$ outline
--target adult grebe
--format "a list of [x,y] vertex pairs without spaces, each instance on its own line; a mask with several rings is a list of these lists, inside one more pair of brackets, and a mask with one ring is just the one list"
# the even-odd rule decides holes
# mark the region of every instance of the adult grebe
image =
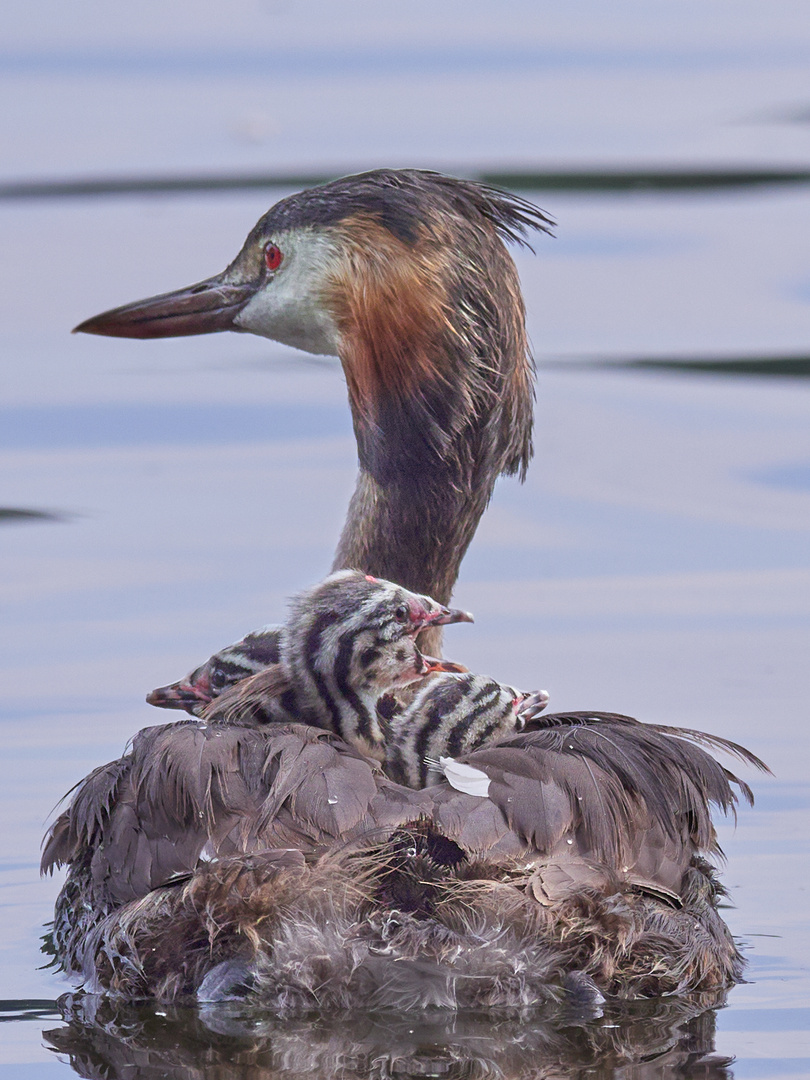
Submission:
[[[478,795],[456,790],[446,781],[418,795],[432,804],[414,823],[414,792],[376,780],[356,821],[380,833],[379,847],[347,873],[340,853],[350,831],[312,865],[315,852],[294,838],[262,856],[236,844],[232,855],[208,863],[190,868],[191,881],[94,908],[77,884],[89,880],[118,774],[112,766],[98,772],[106,788],[85,804],[93,813],[83,818],[75,800],[46,852],[45,864],[72,863],[59,910],[56,940],[62,958],[96,985],[124,993],[220,995],[239,984],[281,1007],[288,998],[300,1003],[530,1003],[541,999],[540,986],[585,972],[605,992],[630,995],[725,987],[740,976],[740,957],[716,909],[720,889],[702,855],[715,849],[709,804],[732,805],[731,775],[679,735],[610,714],[570,714],[477,753]],[[134,337],[156,337],[237,329],[342,358],[358,445],[360,474],[334,564],[390,578],[446,604],[463,556],[500,473],[524,473],[531,455],[532,373],[516,270],[503,242],[550,222],[527,202],[475,184],[422,171],[381,171],[348,178],[283,200],[262,218],[227,271],[191,288],[117,309],[81,324],[79,331]],[[133,833],[150,859],[183,837],[151,831],[134,812]],[[267,822],[285,819],[294,798],[283,785],[268,794]],[[83,918],[107,923],[78,963]],[[386,956],[399,964],[356,963],[359,949],[366,958]],[[379,884],[380,867],[391,866],[390,889]],[[133,849],[112,851],[122,869]],[[392,827],[409,826],[392,847]],[[409,973],[404,987],[395,972]]]

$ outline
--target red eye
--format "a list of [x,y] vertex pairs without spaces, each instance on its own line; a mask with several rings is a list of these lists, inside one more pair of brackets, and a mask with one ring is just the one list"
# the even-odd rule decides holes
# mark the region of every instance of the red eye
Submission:
[[283,260],[283,254],[279,248],[274,243],[270,243],[265,246],[264,253],[266,265],[269,270],[274,271],[278,269]]

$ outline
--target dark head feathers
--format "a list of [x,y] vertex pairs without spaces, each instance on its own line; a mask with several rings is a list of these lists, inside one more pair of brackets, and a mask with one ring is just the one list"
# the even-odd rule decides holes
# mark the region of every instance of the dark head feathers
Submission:
[[381,169],[339,179],[292,195],[273,206],[255,227],[254,233],[263,235],[301,227],[334,225],[349,217],[360,214],[372,216],[404,243],[414,243],[431,210],[468,220],[482,218],[492,224],[503,239],[527,246],[526,233],[531,230],[550,232],[554,222],[533,204],[522,198],[478,182],[450,177],[433,171]]

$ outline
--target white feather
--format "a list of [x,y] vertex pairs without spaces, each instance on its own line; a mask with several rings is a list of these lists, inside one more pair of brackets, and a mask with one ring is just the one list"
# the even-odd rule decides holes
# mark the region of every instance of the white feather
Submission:
[[439,763],[445,777],[454,789],[478,797],[487,797],[489,792],[490,778],[482,771],[466,764],[458,762],[454,759],[449,757],[439,757]]

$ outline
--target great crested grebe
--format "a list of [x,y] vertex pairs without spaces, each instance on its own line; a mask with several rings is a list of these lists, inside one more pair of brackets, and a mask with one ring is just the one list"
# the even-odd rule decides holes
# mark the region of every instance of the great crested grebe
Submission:
[[[368,756],[314,727],[297,724],[295,766],[280,750],[247,768],[252,740],[272,733],[215,704],[205,729],[190,723],[155,729],[232,742],[229,761],[226,824],[209,812],[210,774],[170,736],[131,796],[128,841],[118,846],[103,838],[129,766],[114,763],[89,776],[50,836],[43,865],[71,865],[57,911],[55,940],[60,958],[94,987],[131,995],[219,997],[248,992],[280,1008],[330,1004],[530,1004],[543,998],[545,984],[582,980],[606,993],[629,996],[724,988],[740,976],[741,958],[716,909],[721,890],[704,855],[716,850],[709,805],[732,806],[735,779],[694,743],[723,747],[758,765],[743,749],[699,734],[644,725],[614,714],[569,714],[532,721],[525,730],[465,756],[476,792],[455,789],[454,753],[431,749],[442,782],[416,792],[388,780]],[[359,479],[334,562],[448,601],[462,558],[500,473],[524,473],[531,455],[532,372],[517,274],[504,243],[550,222],[530,203],[476,184],[425,172],[380,170],[335,182],[282,200],[261,219],[228,270],[191,288],[116,309],[81,324],[84,332],[146,338],[232,329],[253,332],[314,352],[339,354],[346,377],[358,446]],[[348,806],[331,802],[324,765],[314,763],[326,740],[339,772],[351,761]],[[195,779],[171,828],[163,817],[169,777],[189,767]],[[127,872],[138,854],[151,869],[130,888]],[[419,641],[434,650],[439,632],[430,627]],[[155,738],[148,730],[137,737],[134,752]]]

